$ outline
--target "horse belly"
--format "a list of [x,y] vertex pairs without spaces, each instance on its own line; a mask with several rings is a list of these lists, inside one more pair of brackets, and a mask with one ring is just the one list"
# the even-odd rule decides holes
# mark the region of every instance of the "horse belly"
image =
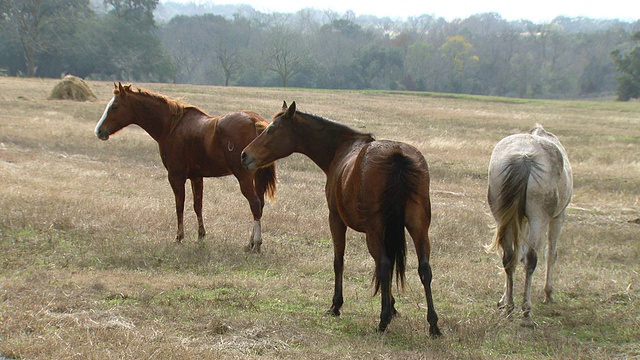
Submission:
[[221,161],[218,159],[214,159],[208,158],[194,165],[190,172],[197,177],[220,177],[230,175],[232,174],[225,161]]
[[358,206],[361,196],[358,190],[356,179],[352,175],[353,167],[347,167],[342,169],[341,176],[330,176],[326,185],[325,191],[328,205],[330,212],[335,215],[337,214],[346,226],[358,232],[365,232],[364,220],[358,210]]
[[187,173],[189,178],[206,177],[219,177],[232,174],[228,167],[223,154],[219,151],[213,151],[204,144],[201,146],[194,146],[185,148],[184,155],[182,162],[187,165],[188,168]]

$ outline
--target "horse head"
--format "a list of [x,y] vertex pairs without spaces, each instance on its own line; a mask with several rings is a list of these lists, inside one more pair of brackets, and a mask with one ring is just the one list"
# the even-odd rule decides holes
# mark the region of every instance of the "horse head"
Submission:
[[248,169],[256,169],[268,165],[274,161],[292,154],[296,149],[295,141],[296,137],[292,136],[295,126],[296,105],[294,101],[289,107],[284,101],[282,111],[275,115],[270,125],[244,149],[241,155],[241,161],[243,166]]
[[95,128],[95,133],[98,138],[102,140],[108,140],[109,136],[115,133],[133,122],[133,114],[128,107],[128,96],[134,92],[131,89],[131,85],[122,85],[119,81],[117,85],[114,82],[114,95],[107,105],[101,118]]

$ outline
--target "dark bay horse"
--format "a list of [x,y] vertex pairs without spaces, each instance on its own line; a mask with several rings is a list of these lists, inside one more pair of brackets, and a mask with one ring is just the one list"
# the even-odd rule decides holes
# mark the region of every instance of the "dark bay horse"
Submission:
[[202,217],[203,177],[219,177],[233,174],[237,178],[242,193],[248,200],[254,220],[249,246],[250,251],[259,252],[261,244],[261,220],[265,197],[272,197],[275,193],[276,172],[274,163],[255,171],[246,170],[240,163],[240,151],[268,126],[268,122],[254,111],[239,111],[216,117],[211,117],[196,107],[184,104],[161,95],[142,90],[133,91],[130,85],[124,86],[119,82],[115,87],[114,93],[95,129],[95,134],[102,140],[107,140],[109,136],[131,124],[136,124],[145,130],[158,144],[162,161],[168,172],[168,179],[175,196],[178,231],[175,240],[180,243],[184,237],[183,216],[186,180],[190,178],[198,227],[198,240],[203,239],[206,234]]
[[397,314],[391,289],[394,268],[399,285],[404,283],[406,255],[405,225],[413,239],[418,258],[420,278],[424,287],[428,308],[427,317],[430,335],[435,337],[441,335],[437,324],[438,318],[433,304],[431,286],[430,245],[428,234],[431,216],[431,207],[429,193],[429,172],[427,163],[421,153],[414,147],[404,143],[391,141],[377,141],[369,134],[362,133],[330,120],[297,111],[295,102],[288,107],[285,102],[282,111],[276,115],[267,129],[245,148],[242,154],[242,164],[249,169],[257,169],[296,152],[307,156],[325,172],[327,181],[325,189],[329,212],[329,223],[334,249],[334,262],[335,284],[332,306],[326,313],[339,317],[343,299],[342,288],[346,227],[365,233],[368,249],[375,262],[375,293],[381,292],[382,302],[380,320],[377,331],[385,331],[393,316]]
[[557,257],[557,243],[565,217],[566,209],[571,200],[573,192],[573,184],[572,169],[565,150],[554,134],[545,131],[542,126],[536,125],[529,133],[510,135],[498,142],[492,152],[488,172],[488,202],[497,225],[494,240],[489,249],[501,248],[503,252],[502,262],[506,273],[505,292],[498,304],[508,315],[514,310],[513,293],[513,275],[519,258],[524,264],[525,272],[524,296],[522,305],[523,315],[521,325],[529,327],[536,326],[529,314],[532,310],[531,295],[532,276],[537,264],[537,254],[541,252],[547,237],[545,296],[545,302],[552,302],[552,270]]

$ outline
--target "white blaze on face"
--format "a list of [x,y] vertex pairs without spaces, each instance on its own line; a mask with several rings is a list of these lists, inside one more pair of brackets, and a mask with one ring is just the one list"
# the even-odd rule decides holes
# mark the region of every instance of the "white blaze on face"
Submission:
[[99,129],[102,125],[107,116],[107,114],[110,108],[113,104],[115,99],[115,96],[114,96],[107,105],[101,118],[96,126],[95,131],[96,136],[98,135],[98,131]]

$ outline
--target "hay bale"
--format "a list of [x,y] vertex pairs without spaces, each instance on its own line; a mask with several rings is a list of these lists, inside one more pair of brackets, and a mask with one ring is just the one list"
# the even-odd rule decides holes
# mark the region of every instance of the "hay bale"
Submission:
[[51,93],[49,99],[73,100],[76,101],[94,101],[98,99],[94,92],[83,79],[71,75],[67,75],[57,84],[56,84]]

